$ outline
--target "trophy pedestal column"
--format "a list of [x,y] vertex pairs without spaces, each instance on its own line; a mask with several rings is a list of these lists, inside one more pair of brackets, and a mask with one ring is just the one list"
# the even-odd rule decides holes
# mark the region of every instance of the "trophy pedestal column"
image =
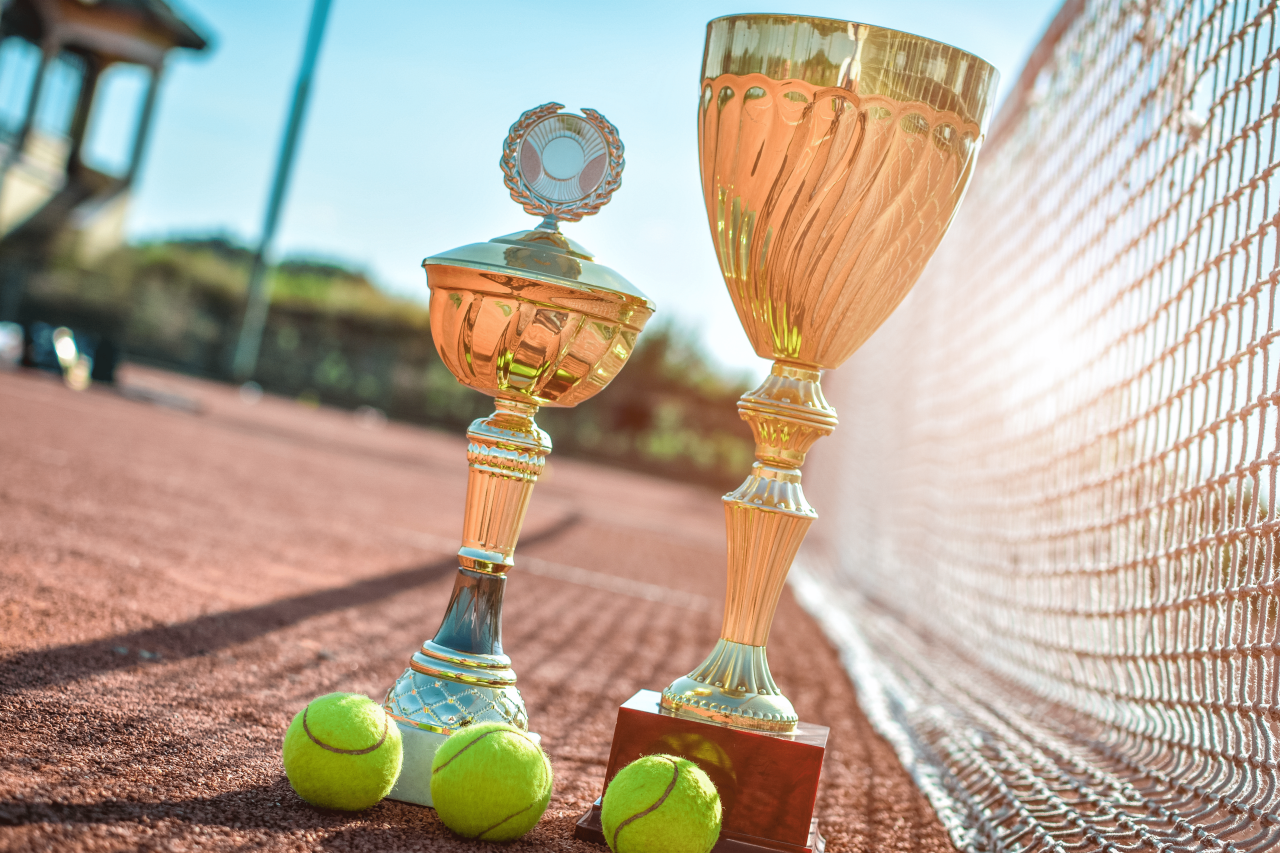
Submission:
[[[836,428],[836,413],[822,398],[817,367],[776,361],[764,383],[739,401],[739,414],[751,425],[756,441],[756,461],[748,478],[738,489],[724,497],[728,543],[728,570],[726,604],[719,642],[698,668],[669,685],[662,693],[642,690],[620,708],[606,781],[638,757],[658,753],[677,755],[698,763],[718,789],[723,810],[721,836],[714,849],[720,853],[746,853],[765,850],[810,853],[824,849],[813,815],[828,729],[801,721],[770,675],[765,645],[792,560],[816,514],[803,496],[800,468],[812,443]],[[578,838],[603,842],[596,809],[578,823]]]
[[[623,767],[643,756],[661,753],[685,757],[704,770],[718,789],[722,806],[722,831],[712,853],[756,853],[760,851],[784,851],[788,853],[821,853],[824,847],[813,813],[829,729],[800,721],[791,735],[760,733],[671,716],[660,708],[660,693],[642,689],[620,707],[605,782],[605,788]],[[598,801],[576,824],[575,837],[592,843],[605,844]]]
[[431,761],[440,744],[457,729],[478,723],[499,722],[527,731],[528,719],[509,657],[502,652],[501,615],[506,580],[531,493],[551,447],[549,437],[534,424],[535,404],[498,398],[494,415],[474,422],[468,432],[468,496],[464,518],[463,545],[458,554],[459,567],[448,607],[434,638],[423,643],[385,697],[382,706],[401,729],[405,752],[401,775],[389,796],[400,801],[430,806]]
[[819,372],[815,367],[775,362],[770,374],[759,388],[743,396],[738,405],[740,416],[750,424],[756,440],[756,461],[744,484],[724,497],[728,551],[726,603],[719,642],[699,667],[663,690],[661,707],[676,716],[754,731],[788,735],[799,722],[793,706],[772,680],[765,649],[774,614],[793,559],[817,513],[807,502],[802,491],[800,468],[811,445],[836,428],[836,413],[822,397]]

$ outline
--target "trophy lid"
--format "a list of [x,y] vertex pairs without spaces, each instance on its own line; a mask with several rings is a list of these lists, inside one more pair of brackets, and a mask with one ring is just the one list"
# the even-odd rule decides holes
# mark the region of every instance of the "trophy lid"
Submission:
[[424,267],[439,265],[463,267],[545,282],[585,290],[615,292],[627,302],[653,310],[655,306],[643,292],[613,269],[595,262],[589,251],[557,230],[543,230],[539,228],[497,237],[487,242],[470,244],[426,258],[423,262]]
[[597,263],[587,249],[559,232],[559,221],[577,221],[600,210],[620,184],[624,149],[615,127],[596,111],[584,108],[583,115],[561,112],[563,104],[549,103],[525,112],[512,126],[505,143],[501,163],[504,180],[513,197],[529,213],[544,217],[538,227],[457,248],[424,259],[423,267],[442,266],[462,267],[594,292],[606,291],[618,294],[623,302],[654,310],[654,304],[640,290],[613,269]]

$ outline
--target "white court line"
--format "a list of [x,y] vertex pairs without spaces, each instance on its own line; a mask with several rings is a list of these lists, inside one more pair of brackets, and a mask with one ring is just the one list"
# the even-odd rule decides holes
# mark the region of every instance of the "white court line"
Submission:
[[[721,612],[721,603],[709,597],[580,567],[524,556],[516,556],[516,570],[613,593],[702,612],[717,614]],[[393,526],[394,531],[403,539],[430,550],[455,551],[457,546],[454,540],[433,534]]]

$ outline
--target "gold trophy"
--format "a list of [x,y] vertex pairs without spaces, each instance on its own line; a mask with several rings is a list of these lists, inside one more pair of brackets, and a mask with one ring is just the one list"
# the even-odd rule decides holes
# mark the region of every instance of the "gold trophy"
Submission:
[[[965,51],[909,34],[846,21],[779,15],[742,15],[709,22],[698,99],[698,135],[703,197],[720,266],[736,311],[757,354],[774,362],[769,377],[738,404],[755,435],[756,461],[744,485],[724,497],[728,536],[728,584],[720,640],[702,664],[660,693],[642,689],[620,708],[605,782],[640,755],[673,751],[695,762],[717,783],[724,811],[717,852],[762,850],[813,851],[823,847],[813,814],[828,729],[801,721],[770,675],[766,647],[775,609],[793,558],[816,514],[803,497],[800,468],[813,442],[833,431],[838,419],[819,388],[820,370],[836,368],[865,342],[909,292],[942,238],[973,173],[999,79],[993,67]],[[577,823],[577,837],[603,843],[598,804]]]
[[738,402],[739,413],[754,431],[757,461],[743,486],[724,497],[729,545],[727,600],[719,642],[699,668],[664,689],[660,705],[674,714],[745,729],[785,734],[795,730],[798,715],[770,677],[765,645],[789,567],[816,513],[803,496],[800,467],[813,442],[835,430],[837,412],[822,398],[820,370],[837,368],[879,327],[912,288],[945,233],[970,179],[996,91],[996,69],[969,53],[918,36],[846,21],[753,14],[717,19],[708,26],[698,113],[698,136],[703,193],[716,251],[733,304],[757,355],[774,361],[769,378]]
[[537,227],[426,258],[432,335],[441,359],[460,382],[495,398],[495,413],[472,423],[468,431],[469,477],[458,572],[449,604],[435,637],[424,642],[384,699],[384,708],[403,730],[405,755],[402,773],[390,797],[430,806],[430,762],[436,748],[452,731],[472,723],[498,721],[528,730],[528,717],[501,639],[501,608],[505,583],[534,484],[552,447],[549,437],[533,421],[539,406],[574,406],[604,388],[624,365],[655,306],[636,288],[559,231],[558,221],[576,221],[601,209],[620,184],[624,150],[615,128],[599,112],[561,113],[563,105],[550,103],[524,113],[511,129],[500,161],[507,187],[526,212],[544,217]]

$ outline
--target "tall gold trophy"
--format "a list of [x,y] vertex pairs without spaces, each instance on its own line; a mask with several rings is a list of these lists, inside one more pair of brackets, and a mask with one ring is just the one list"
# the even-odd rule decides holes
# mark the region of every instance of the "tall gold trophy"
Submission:
[[495,413],[472,423],[468,431],[469,476],[458,571],[450,601],[436,636],[424,642],[384,699],[384,708],[402,730],[405,753],[402,773],[390,797],[430,806],[430,764],[436,748],[454,730],[473,723],[497,721],[528,730],[528,718],[501,636],[501,610],[506,579],[533,488],[551,449],[550,439],[533,421],[539,406],[574,406],[603,389],[625,364],[655,307],[639,290],[559,231],[559,221],[576,221],[601,209],[619,185],[625,160],[616,129],[599,112],[561,113],[562,105],[551,103],[526,112],[511,128],[500,162],[509,191],[527,212],[544,217],[538,227],[426,258],[432,335],[440,356],[458,381],[495,398]]
[[[996,91],[997,71],[974,55],[918,36],[853,22],[781,15],[745,15],[715,19],[708,25],[698,102],[698,136],[703,194],[717,257],[735,309],[757,354],[774,362],[767,380],[739,401],[739,412],[754,431],[757,461],[743,486],[724,497],[728,536],[728,585],[720,640],[702,664],[661,692],[641,691],[620,710],[607,779],[640,754],[674,750],[701,764],[719,785],[725,814],[719,849],[810,849],[822,845],[811,817],[827,730],[802,723],[771,677],[765,650],[774,613],[793,558],[816,514],[803,495],[800,468],[811,445],[837,427],[836,411],[822,398],[820,370],[837,368],[865,342],[910,291],[945,233],[972,175]],[[593,838],[590,813],[579,823],[581,837]]]

